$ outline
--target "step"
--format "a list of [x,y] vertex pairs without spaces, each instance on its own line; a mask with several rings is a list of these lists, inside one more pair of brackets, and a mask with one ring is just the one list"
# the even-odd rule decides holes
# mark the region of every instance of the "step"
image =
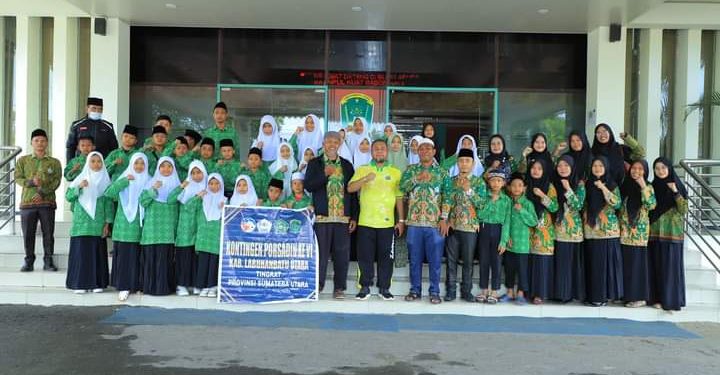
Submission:
[[308,312],[328,312],[364,314],[455,314],[484,317],[506,316],[543,317],[566,317],[627,319],[640,321],[703,322],[720,322],[720,310],[717,306],[697,305],[690,305],[682,311],[670,313],[649,307],[631,309],[619,306],[589,307],[574,303],[562,305],[550,303],[538,306],[532,305],[519,306],[512,304],[504,304],[490,305],[460,301],[444,302],[439,305],[430,305],[426,299],[412,303],[403,301],[399,297],[394,301],[382,301],[376,295],[365,301],[357,301],[351,298],[341,301],[333,300],[329,294],[321,294],[320,300],[315,302],[261,305],[253,304],[239,304],[233,305],[217,303],[214,299],[191,296],[185,297],[171,296],[157,297],[134,294],[125,302],[118,302],[116,293],[109,291],[97,294],[76,295],[63,288],[0,287],[0,304],[22,304],[47,306],[62,305],[85,306],[139,306],[169,308],[183,308],[213,310],[217,309],[241,312],[270,312],[285,311]]

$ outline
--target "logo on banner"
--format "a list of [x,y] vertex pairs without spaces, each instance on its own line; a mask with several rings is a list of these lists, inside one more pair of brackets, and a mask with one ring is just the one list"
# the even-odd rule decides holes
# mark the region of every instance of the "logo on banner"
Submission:
[[342,123],[346,125],[351,125],[354,119],[358,117],[362,117],[370,124],[372,124],[373,117],[374,101],[370,96],[362,93],[352,93],[342,97],[340,101],[340,106]]

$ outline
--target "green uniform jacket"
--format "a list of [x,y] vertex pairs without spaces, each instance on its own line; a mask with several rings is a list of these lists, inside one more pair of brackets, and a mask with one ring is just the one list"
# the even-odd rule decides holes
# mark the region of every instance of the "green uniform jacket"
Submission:
[[179,207],[179,216],[177,228],[177,234],[175,240],[175,247],[189,247],[194,245],[196,241],[197,226],[196,221],[197,212],[199,205],[192,203],[200,199],[197,196],[193,197],[184,204],[180,203],[177,199],[184,190],[182,187],[178,186],[169,194],[168,201],[173,201],[178,203]]
[[190,163],[195,159],[192,153],[190,151],[184,155],[179,157],[174,155],[174,151],[171,157],[175,163],[178,175],[180,181],[184,181],[188,175],[188,171]]
[[482,210],[487,195],[487,191],[485,183],[482,177],[469,175],[471,192],[469,194],[462,189],[457,182],[460,175],[452,177],[446,177],[444,183],[443,191],[442,218],[447,219],[451,227],[455,230],[466,232],[477,232],[479,229],[479,223],[478,212]]
[[64,170],[64,175],[65,179],[69,182],[74,180],[82,171],[86,161],[87,155],[82,155],[82,154],[73,158],[67,165]]
[[223,220],[207,220],[203,209],[202,208],[202,200],[198,197],[194,197],[187,203],[191,203],[197,206],[196,213],[197,232],[195,246],[196,252],[204,252],[218,255],[220,248],[221,222]]
[[102,236],[104,225],[113,222],[112,201],[104,196],[99,197],[96,206],[95,219],[91,218],[83,208],[77,201],[82,193],[82,189],[77,188],[69,188],[66,192],[66,199],[72,203],[73,220],[70,234],[72,237],[81,236]]
[[224,184],[225,191],[229,192],[234,190],[235,179],[239,176],[241,171],[243,167],[241,162],[233,159],[234,160],[218,160],[216,167],[216,171],[222,176]]
[[676,206],[667,211],[656,220],[650,227],[650,235],[649,240],[667,241],[680,244],[684,244],[684,217],[688,210],[688,201],[679,194],[675,195]]
[[221,129],[216,125],[209,129],[203,132],[204,137],[210,138],[214,140],[215,145],[214,152],[214,157],[218,158],[220,154],[220,141],[223,139],[229,139],[233,141],[235,145],[235,154],[240,156],[239,145],[239,138],[236,131],[232,125],[226,122],[224,129]]
[[[400,184],[400,188],[407,197],[408,201],[407,225],[423,227],[436,227],[441,218],[443,184],[447,176],[447,172],[438,166],[423,167],[422,164],[415,164],[408,167],[404,172],[401,178]],[[423,172],[428,172],[431,176],[430,181],[424,182],[417,181],[417,177]]]
[[128,222],[128,221],[119,202],[119,193],[129,186],[129,180],[124,177],[116,180],[111,184],[105,192],[105,196],[117,202],[114,222],[112,236],[113,241],[133,243],[139,243],[141,238],[140,207],[133,222]]
[[282,203],[285,207],[293,209],[303,209],[308,207],[312,205],[312,201],[311,197],[304,193],[303,196],[300,200],[296,200],[294,194],[287,197]]
[[[105,166],[109,175],[110,175],[112,180],[114,181],[127,169],[130,158],[132,154],[138,151],[138,149],[134,147],[128,150],[126,150],[121,147],[112,151],[111,151],[105,159]],[[119,164],[116,164],[116,159],[120,159],[123,161]]]
[[[22,187],[20,209],[26,208],[45,207],[56,208],[56,197],[55,192],[60,184],[62,176],[62,168],[59,160],[47,155],[39,159],[34,155],[25,155],[18,159],[14,175],[16,184]],[[33,180],[36,175],[40,180],[40,185],[35,187]],[[39,193],[40,200],[33,203],[32,198]]]
[[515,202],[513,202],[513,206],[511,210],[510,233],[510,239],[507,246],[507,251],[519,254],[528,254],[530,251],[530,230],[538,225],[538,221],[533,203],[523,195],[516,200],[522,206],[519,210],[514,207]]
[[[257,195],[259,199],[266,200],[267,198],[267,190],[271,179],[271,175],[267,167],[263,165],[254,172],[248,168],[242,168],[239,174],[244,174],[248,175],[251,179]],[[235,181],[232,181],[233,186]]]
[[142,230],[141,245],[169,244],[174,244],[178,220],[178,201],[169,199],[166,204],[155,200],[158,192],[154,189],[149,189],[142,192],[140,200],[142,205],[145,209],[144,221]]
[[502,226],[500,243],[499,244],[500,247],[506,247],[510,234],[510,228],[512,208],[513,203],[511,198],[507,196],[504,192],[499,192],[497,199],[493,201],[491,192],[488,192],[488,195],[482,207],[478,213],[479,222],[487,224],[501,224]]

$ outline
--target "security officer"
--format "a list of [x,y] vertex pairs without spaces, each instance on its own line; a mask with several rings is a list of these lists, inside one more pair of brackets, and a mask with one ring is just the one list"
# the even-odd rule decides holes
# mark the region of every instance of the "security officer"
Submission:
[[94,139],[96,148],[95,150],[100,152],[105,157],[113,150],[119,147],[113,124],[102,119],[103,105],[103,101],[101,98],[89,97],[87,100],[86,116],[74,122],[70,127],[70,131],[66,145],[66,161],[70,160],[76,156],[76,150],[79,138],[85,136],[89,136]]

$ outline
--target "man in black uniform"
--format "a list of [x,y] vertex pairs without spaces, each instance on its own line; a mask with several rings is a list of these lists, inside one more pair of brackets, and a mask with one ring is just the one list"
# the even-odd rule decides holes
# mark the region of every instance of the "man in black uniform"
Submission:
[[87,102],[87,115],[72,124],[66,145],[66,162],[72,160],[76,155],[76,150],[79,139],[84,136],[88,136],[93,138],[95,142],[95,150],[98,151],[105,157],[113,150],[119,147],[114,129],[113,124],[102,119],[103,101],[101,98],[88,97]]

